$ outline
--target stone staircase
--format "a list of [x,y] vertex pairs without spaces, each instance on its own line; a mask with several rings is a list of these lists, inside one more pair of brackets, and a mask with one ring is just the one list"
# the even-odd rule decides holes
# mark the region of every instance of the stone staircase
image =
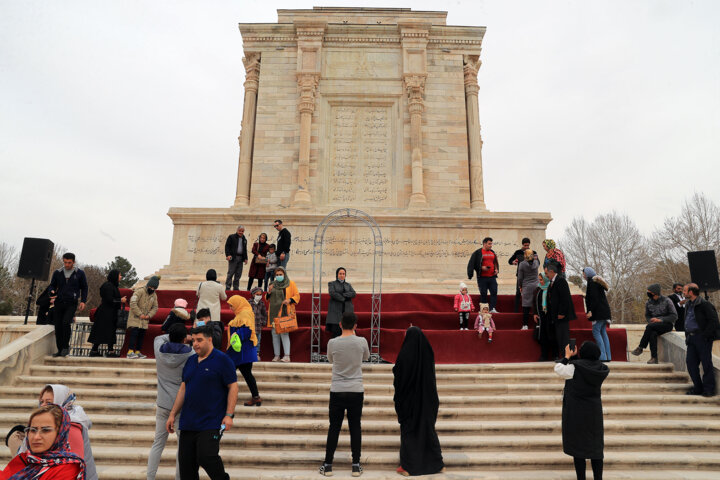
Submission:
[[[551,363],[525,363],[521,364],[437,365],[437,380],[441,403],[437,426],[448,473],[429,478],[466,479],[575,479],[571,459],[562,453],[560,416],[563,381],[553,373]],[[684,395],[690,383],[686,375],[674,372],[669,364],[649,365],[622,362],[610,364],[611,373],[602,390],[605,413],[605,479],[720,479],[720,399]],[[0,433],[12,425],[25,422],[44,383],[68,384],[95,424],[90,434],[101,480],[145,479],[145,467],[154,432],[155,368],[153,360],[68,358],[56,359],[46,358],[43,365],[32,366],[28,375],[19,376],[13,386],[0,386]],[[263,407],[243,407],[241,402],[249,395],[243,381],[233,429],[223,436],[221,454],[232,479],[318,479],[317,468],[324,457],[330,365],[259,363],[253,367],[263,399]],[[390,365],[367,365],[364,370],[366,392],[363,419],[363,461],[366,478],[400,478],[394,471],[398,464],[399,431],[392,402],[392,374]],[[349,437],[344,426],[334,464],[335,477],[350,478]],[[173,479],[176,439],[171,435],[158,472],[158,479]],[[0,449],[0,465],[9,462],[8,449]]]

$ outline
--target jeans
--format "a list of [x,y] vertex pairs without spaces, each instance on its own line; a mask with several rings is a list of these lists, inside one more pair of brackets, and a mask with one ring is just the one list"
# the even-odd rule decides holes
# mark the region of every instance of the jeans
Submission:
[[258,397],[259,395],[256,380],[252,373],[252,368],[253,364],[253,362],[242,364],[237,367],[242,375],[251,393],[252,397]]
[[[686,362],[688,373],[693,382],[695,393],[715,394],[715,380],[713,371],[712,356],[712,352],[713,340],[708,340],[697,332],[686,336],[687,351],[686,356]],[[703,374],[701,379],[699,368],[701,362],[703,367]]]
[[593,336],[601,352],[600,359],[602,361],[611,361],[611,349],[607,332],[608,320],[598,320],[593,322],[592,331]]
[[52,310],[53,319],[55,328],[56,345],[59,353],[63,350],[69,350],[69,345],[71,337],[71,325],[78,305],[76,301],[74,302],[56,304]]
[[[155,438],[149,454],[147,472],[147,480],[154,480],[156,475],[160,460],[169,434],[166,429],[166,423],[169,416],[170,410],[161,407],[157,407],[156,416],[156,423]],[[176,466],[175,479],[180,480],[179,458],[176,454]],[[176,432],[180,416],[181,415],[177,415],[175,421],[175,426]]]
[[325,463],[332,464],[345,412],[347,411],[348,424],[350,432],[351,441],[352,463],[356,464],[359,463],[361,454],[361,420],[364,396],[363,392],[330,392],[329,409],[329,416],[330,424],[327,437]]
[[673,329],[673,325],[666,322],[654,322],[646,325],[645,331],[641,339],[639,347],[643,349],[647,347],[649,343],[652,358],[657,358],[657,337],[670,331]]
[[481,303],[488,303],[487,297],[487,293],[488,289],[490,293],[490,299],[489,304],[490,310],[495,309],[497,302],[497,294],[498,288],[497,281],[496,277],[485,277],[477,276],[477,282],[481,297]]
[[281,351],[281,340],[282,342],[282,349],[286,357],[290,355],[290,342],[289,333],[284,333],[280,334],[276,333],[275,329],[273,327],[272,332],[272,336],[274,356],[280,357]]
[[275,268],[271,268],[273,269],[268,269],[265,274],[264,281],[263,289],[266,293],[269,281],[274,278],[274,274]]
[[[283,266],[281,267],[286,268],[289,260],[290,254],[289,250],[288,252],[285,252],[285,256],[284,260],[279,260],[279,265],[279,266]],[[278,260],[280,257],[280,255],[278,253]]]
[[180,475],[181,480],[199,480],[199,476],[198,471],[199,467],[203,468],[211,480],[229,480],[229,476],[225,471],[223,463],[219,453],[220,434],[218,430],[194,431],[189,431],[185,430],[180,432],[179,444],[178,452]]
[[131,327],[129,332],[128,349],[130,350],[141,351],[144,337],[146,330],[138,327]]
[[230,290],[232,285],[232,290],[239,290],[239,281],[242,274],[243,266],[244,264],[242,258],[236,256],[233,260],[228,261],[228,270],[226,280],[225,282],[226,290]]

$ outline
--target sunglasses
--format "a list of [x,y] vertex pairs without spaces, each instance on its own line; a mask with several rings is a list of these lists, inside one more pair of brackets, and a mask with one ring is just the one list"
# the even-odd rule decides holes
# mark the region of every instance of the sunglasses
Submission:
[[24,432],[27,434],[37,434],[46,435],[51,433],[55,431],[55,428],[47,426],[43,426],[45,427],[28,427],[24,428]]

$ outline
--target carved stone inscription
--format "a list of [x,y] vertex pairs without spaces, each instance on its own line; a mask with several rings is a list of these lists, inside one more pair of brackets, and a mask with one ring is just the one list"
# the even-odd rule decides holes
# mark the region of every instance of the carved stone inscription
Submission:
[[392,185],[391,124],[390,106],[332,106],[331,117],[332,121],[330,158],[328,200],[330,204],[344,206],[349,204],[369,206],[393,206]]

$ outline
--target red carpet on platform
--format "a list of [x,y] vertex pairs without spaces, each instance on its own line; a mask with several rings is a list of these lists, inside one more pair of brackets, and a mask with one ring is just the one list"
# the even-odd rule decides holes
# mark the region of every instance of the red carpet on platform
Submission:
[[[453,295],[405,293],[388,293],[381,296],[381,319],[380,354],[385,361],[394,362],[403,340],[405,330],[412,324],[423,329],[434,350],[436,363],[485,363],[530,362],[537,361],[540,353],[539,344],[533,339],[533,330],[522,330],[522,313],[514,313],[514,296],[501,294],[498,298],[497,313],[492,315],[498,330],[494,333],[492,343],[487,343],[487,333],[480,340],[475,330],[460,331],[458,316],[453,310]],[[152,339],[162,333],[160,328],[177,298],[183,298],[189,302],[188,310],[193,309],[197,301],[195,291],[158,290],[159,311],[151,320],[151,324],[146,335],[142,351],[149,357],[153,356]],[[291,334],[291,357],[293,361],[308,362],[310,358],[311,294],[301,294],[301,300],[297,307],[299,329]],[[592,340],[591,324],[586,318],[582,296],[572,296],[578,319],[570,322],[570,336],[577,339],[578,346],[586,340]],[[353,303],[359,321],[357,334],[370,340],[371,294],[358,294]],[[626,361],[626,333],[624,329],[608,328],[613,361]],[[261,341],[262,360],[269,360],[273,358],[271,330],[264,328]],[[324,330],[324,323],[329,297],[324,293],[321,300],[322,322],[322,348],[324,352],[329,337]],[[228,305],[223,301],[222,320],[227,324],[234,316]],[[238,294],[249,299],[249,292],[228,292],[228,296]],[[130,297],[133,292],[128,289],[121,289],[121,293]],[[474,324],[476,312],[471,315],[470,328]],[[476,306],[479,302],[479,295],[472,295]],[[128,348],[124,344],[123,353]]]

